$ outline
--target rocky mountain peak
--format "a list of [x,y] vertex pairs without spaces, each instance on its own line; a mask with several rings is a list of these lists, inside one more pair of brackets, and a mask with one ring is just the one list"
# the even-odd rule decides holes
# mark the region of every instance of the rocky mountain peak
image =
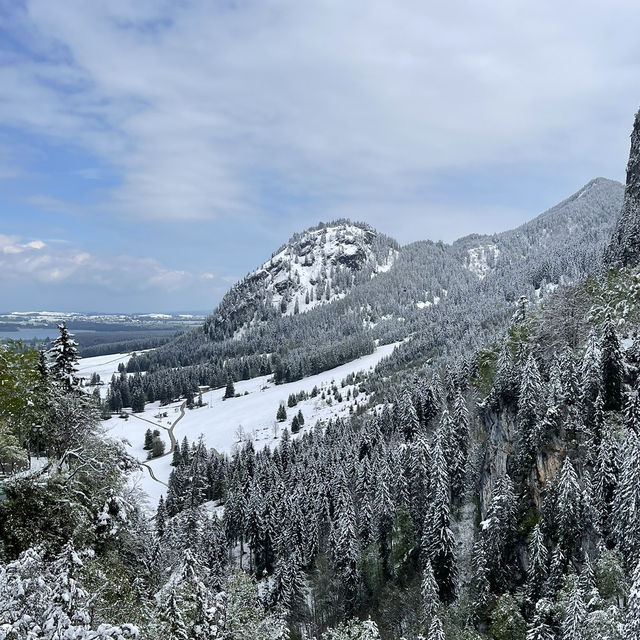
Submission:
[[345,296],[352,288],[391,268],[399,252],[397,242],[366,225],[344,220],[329,223],[322,223],[303,232],[295,234],[264,263],[246,276],[229,291],[206,324],[208,334],[216,338],[233,336],[238,337],[250,326],[276,316],[302,313]]
[[606,252],[605,265],[609,267],[637,266],[640,262],[640,109],[636,115],[633,131],[631,135],[631,145],[629,159],[627,166],[627,174],[624,200],[620,217],[615,228],[611,242]]

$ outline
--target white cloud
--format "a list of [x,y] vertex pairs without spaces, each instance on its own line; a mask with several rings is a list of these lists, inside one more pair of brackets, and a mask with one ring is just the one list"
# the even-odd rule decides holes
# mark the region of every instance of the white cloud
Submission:
[[375,201],[399,201],[397,214],[412,215],[434,175],[484,166],[525,163],[554,166],[561,161],[599,174],[622,175],[640,71],[640,5],[619,0],[608,3],[505,2],[475,3],[457,0],[442,5],[422,2],[265,0],[241,5],[206,2],[99,2],[30,0],[21,32],[49,63],[14,58],[0,70],[3,93],[0,122],[59,137],[93,151],[113,165],[123,177],[105,207],[128,214],[165,219],[199,219],[253,214],[264,206],[265,192],[308,197],[359,212]]
[[111,292],[122,291],[123,287],[132,292],[141,292],[152,291],[169,293],[184,289],[195,289],[204,279],[215,281],[218,286],[225,281],[211,273],[201,274],[168,268],[155,259],[141,257],[121,256],[97,256],[73,247],[53,247],[39,239],[25,241],[15,236],[0,235],[0,267],[4,283],[18,282],[47,284],[65,284],[72,288],[81,285],[92,285]]

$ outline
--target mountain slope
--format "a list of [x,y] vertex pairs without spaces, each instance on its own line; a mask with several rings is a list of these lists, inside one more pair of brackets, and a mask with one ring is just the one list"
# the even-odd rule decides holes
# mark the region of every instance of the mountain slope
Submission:
[[295,236],[268,260],[232,288],[203,326],[156,350],[130,359],[128,371],[148,371],[143,381],[147,397],[170,399],[199,385],[222,386],[230,378],[236,381],[273,373],[277,382],[291,382],[371,353],[376,344],[405,341],[384,366],[394,369],[411,362],[413,366],[454,353],[461,353],[479,341],[490,342],[507,325],[520,295],[536,302],[556,286],[600,271],[603,252],[622,202],[622,184],[597,178],[565,201],[517,229],[491,236],[471,235],[450,245],[421,240],[399,249],[396,242],[368,227],[343,220],[317,227]]
[[570,197],[528,222],[512,230],[492,235],[474,235],[465,237],[453,243],[452,248],[466,268],[483,278],[495,270],[506,272],[516,271],[539,285],[542,279],[557,283],[561,276],[579,275],[592,266],[594,260],[599,260],[623,201],[624,187],[619,182],[597,177]]

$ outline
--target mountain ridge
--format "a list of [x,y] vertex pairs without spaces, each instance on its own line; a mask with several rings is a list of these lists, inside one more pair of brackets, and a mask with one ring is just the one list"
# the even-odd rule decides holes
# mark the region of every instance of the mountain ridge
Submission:
[[[161,391],[167,398],[200,385],[223,386],[230,378],[236,381],[273,373],[276,382],[291,382],[371,353],[377,344],[404,342],[388,361],[393,368],[409,362],[418,367],[435,358],[463,351],[473,342],[489,342],[507,326],[520,296],[539,303],[558,284],[567,284],[600,272],[604,250],[622,205],[623,187],[614,181],[594,180],[541,216],[535,218],[519,228],[488,237],[498,250],[486,259],[478,252],[475,269],[469,269],[469,251],[485,244],[488,236],[469,236],[454,244],[421,240],[399,247],[395,241],[365,225],[340,220],[339,225],[361,229],[360,239],[380,238],[381,259],[358,262],[366,267],[360,270],[346,266],[332,280],[330,299],[296,313],[293,295],[287,299],[286,308],[273,294],[275,284],[287,282],[279,296],[291,286],[299,299],[305,284],[293,277],[307,247],[306,240],[319,229],[326,231],[326,224],[296,235],[246,278],[234,285],[202,326],[153,351],[135,356],[128,365],[129,371],[148,371],[144,384],[157,387],[150,394],[156,398]],[[318,262],[337,256],[333,250],[319,254]],[[388,269],[377,268],[389,264],[389,250],[398,251]],[[262,275],[262,265],[274,267]]]

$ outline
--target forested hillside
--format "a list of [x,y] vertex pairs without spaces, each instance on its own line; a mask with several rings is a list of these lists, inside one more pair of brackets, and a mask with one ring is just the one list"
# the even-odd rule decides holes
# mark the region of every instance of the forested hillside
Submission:
[[[268,261],[233,287],[202,327],[186,333],[169,344],[131,359],[126,369],[131,373],[146,371],[148,376],[138,382],[149,402],[161,398],[164,403],[194,390],[198,385],[224,386],[229,379],[236,381],[272,373],[277,381],[287,382],[323,371],[372,352],[375,344],[410,339],[395,357],[399,367],[417,366],[434,357],[473,348],[505,329],[515,301],[523,294],[536,303],[557,285],[573,282],[600,269],[603,253],[622,205],[623,186],[616,182],[597,178],[573,196],[524,226],[492,237],[472,236],[448,245],[426,241],[415,242],[399,249],[397,243],[367,227],[342,220],[297,234]],[[118,410],[121,403],[114,397],[110,408]]]
[[[637,640],[640,635],[640,270],[629,220],[639,182],[640,120],[636,119],[624,204],[618,183],[597,179],[562,204],[519,229],[489,238],[474,235],[452,246],[421,241],[399,251],[385,239],[374,263],[393,265],[387,270],[369,265],[362,283],[356,276],[328,302],[300,312],[268,295],[242,310],[227,328],[212,315],[205,328],[128,363],[139,392],[184,395],[205,379],[209,384],[266,371],[280,381],[302,376],[373,348],[373,340],[408,339],[366,382],[372,397],[365,411],[348,419],[319,423],[293,437],[287,429],[273,447],[256,448],[250,440],[229,455],[206,448],[206,437],[175,449],[166,495],[147,517],[140,495],[126,478],[135,462],[98,429],[98,400],[80,390],[75,371],[76,347],[66,328],[46,355],[12,346],[0,350],[0,393],[0,460],[11,464],[0,503],[0,639],[116,638],[230,640],[464,640]],[[602,256],[611,238],[623,262]]]

